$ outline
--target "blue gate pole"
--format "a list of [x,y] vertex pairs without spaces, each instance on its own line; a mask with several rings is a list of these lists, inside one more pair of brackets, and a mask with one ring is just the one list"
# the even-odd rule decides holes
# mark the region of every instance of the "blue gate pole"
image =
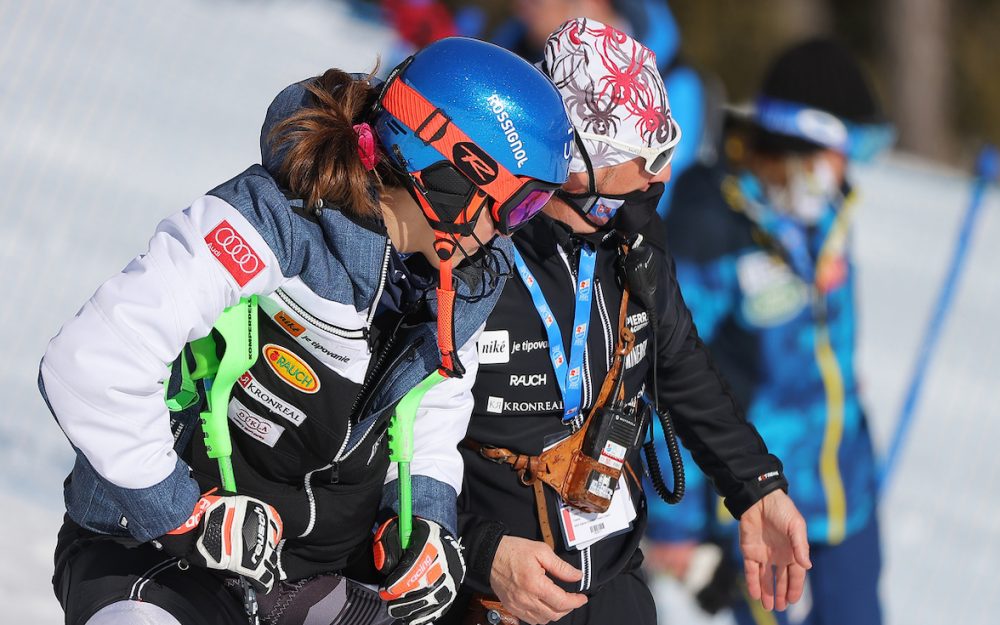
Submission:
[[951,308],[968,252],[975,225],[989,185],[1000,174],[1000,154],[993,146],[985,146],[977,158],[971,198],[968,204],[946,277],[939,293],[934,311],[922,341],[910,383],[890,444],[879,471],[878,480],[878,493],[883,494],[892,475],[912,424],[914,412],[921,393],[925,376],[945,322]]

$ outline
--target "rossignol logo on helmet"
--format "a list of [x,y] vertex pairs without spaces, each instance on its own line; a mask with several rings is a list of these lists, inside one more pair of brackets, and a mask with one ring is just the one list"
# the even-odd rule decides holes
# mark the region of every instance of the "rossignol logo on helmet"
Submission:
[[478,185],[488,184],[496,179],[498,170],[496,162],[478,146],[469,142],[459,142],[453,147],[452,160],[458,169]]
[[487,99],[504,134],[519,169],[527,162],[528,157],[521,141],[515,125],[506,109],[505,104],[498,94],[493,94]]

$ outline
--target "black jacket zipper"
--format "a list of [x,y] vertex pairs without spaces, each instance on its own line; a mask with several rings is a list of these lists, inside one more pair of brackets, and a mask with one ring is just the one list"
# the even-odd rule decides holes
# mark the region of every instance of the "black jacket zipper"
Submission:
[[415,352],[418,347],[422,345],[424,341],[424,337],[419,337],[402,352],[378,375],[376,380],[374,374],[370,381],[371,383],[365,385],[359,394],[352,409],[352,415],[351,420],[354,424],[360,422],[374,396],[374,390],[382,385],[387,378],[389,373],[395,369],[403,359]]
[[310,313],[282,289],[277,289],[274,294],[290,309],[307,320],[311,324],[329,333],[342,338],[349,339],[368,339],[369,332],[367,326],[354,330],[343,328],[333,325],[318,318]]

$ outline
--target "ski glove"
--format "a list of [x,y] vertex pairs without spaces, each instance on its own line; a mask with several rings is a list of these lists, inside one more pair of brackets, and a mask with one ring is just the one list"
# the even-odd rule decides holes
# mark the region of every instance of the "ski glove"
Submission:
[[388,613],[393,618],[402,619],[411,625],[424,625],[440,618],[455,599],[465,573],[465,566],[460,543],[435,522],[414,516],[409,548],[402,550],[397,516],[380,525],[374,539],[375,568],[388,575],[379,594],[388,604]]
[[274,508],[255,498],[228,494],[217,494],[215,488],[201,496],[192,514],[184,524],[157,539],[167,554],[186,559],[192,564],[233,573],[244,577],[261,592],[269,592],[278,576],[276,549],[282,534],[282,521]]

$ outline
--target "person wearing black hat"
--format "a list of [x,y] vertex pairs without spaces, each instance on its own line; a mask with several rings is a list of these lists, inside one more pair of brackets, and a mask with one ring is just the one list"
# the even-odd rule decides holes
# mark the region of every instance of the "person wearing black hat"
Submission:
[[[735,121],[727,139],[727,163],[693,169],[678,182],[674,207],[667,221],[667,233],[683,294],[699,331],[753,423],[776,455],[782,458],[792,498],[806,518],[814,568],[807,574],[813,599],[807,623],[873,625],[881,622],[878,586],[880,563],[873,453],[854,364],[855,311],[853,266],[848,246],[852,205],[847,163],[868,160],[888,146],[894,136],[857,62],[838,44],[825,40],[812,40],[792,47],[772,63],[748,117]],[[731,571],[736,557],[734,530],[717,516],[712,496],[698,496],[695,475],[688,480],[688,500],[672,510],[651,503],[649,566],[684,578],[698,542],[712,532],[722,545]],[[699,604],[711,612],[730,602],[740,625],[763,622],[738,590],[719,588],[722,579],[739,580],[739,575],[725,575],[726,564],[715,575],[716,584],[699,593]],[[776,613],[770,622],[787,623],[787,615]]]

